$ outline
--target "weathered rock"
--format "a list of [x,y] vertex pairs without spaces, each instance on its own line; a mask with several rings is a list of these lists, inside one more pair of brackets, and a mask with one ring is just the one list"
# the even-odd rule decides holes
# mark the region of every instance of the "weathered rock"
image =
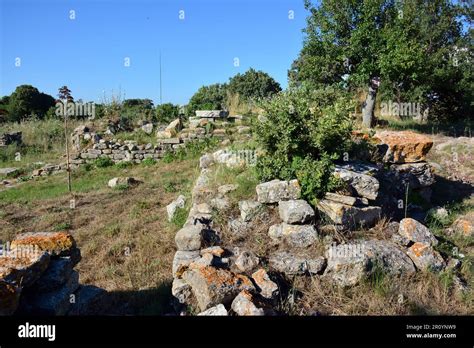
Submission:
[[470,212],[456,219],[452,226],[454,231],[462,234],[463,236],[470,237],[474,236],[474,212]]
[[300,198],[301,194],[301,188],[297,180],[283,181],[275,179],[271,181],[260,184],[256,186],[256,190],[259,203],[276,203],[280,201],[287,200],[296,200]]
[[12,315],[16,310],[19,304],[20,292],[20,288],[4,280],[0,279],[0,316]]
[[196,260],[200,257],[200,254],[198,250],[194,250],[196,251],[177,251],[174,256],[172,265],[172,269],[173,277],[180,277],[184,269],[189,266],[189,264]]
[[445,268],[445,262],[441,255],[435,250],[427,243],[420,242],[416,242],[408,248],[407,254],[411,259],[418,269],[423,270],[429,270],[437,272]]
[[113,178],[108,181],[108,185],[111,189],[112,188],[123,186],[131,186],[137,184],[138,182],[137,180],[131,177],[117,177]]
[[202,267],[204,268],[188,269],[183,273],[182,278],[186,283],[190,285],[193,293],[198,303],[200,309],[203,311],[220,303],[224,304],[229,302],[242,290],[256,290],[249,278],[243,275],[235,274],[229,271],[220,268],[208,267]]
[[209,168],[214,162],[214,158],[213,155],[209,154],[204,154],[204,155],[200,157],[199,164],[199,165],[201,169],[205,168]]
[[240,316],[264,316],[264,310],[260,308],[257,308],[253,301],[253,297],[250,292],[244,290],[244,291],[240,292],[233,301],[231,307],[236,314]]
[[380,169],[377,165],[370,163],[358,161],[347,161],[342,164],[338,164],[337,166],[338,168],[347,170],[361,174],[369,175],[370,176],[374,176],[378,174],[380,170]]
[[16,237],[11,243],[11,249],[30,246],[37,247],[43,251],[47,251],[52,256],[70,256],[74,265],[81,260],[80,250],[76,246],[76,242],[70,233],[64,232],[28,232],[16,236]]
[[392,243],[378,240],[370,240],[357,243],[334,245],[329,248],[326,253],[328,263],[325,271],[324,276],[330,278],[337,284],[342,287],[355,285],[373,272],[378,269],[389,275],[411,274],[415,272],[415,268],[410,258]]
[[101,301],[106,293],[106,290],[92,285],[80,285],[78,289],[74,294],[75,296],[75,301],[71,303],[68,311],[67,315],[77,316],[92,315],[97,315],[97,310],[100,306]]
[[224,255],[225,251],[222,247],[218,246],[213,246],[201,250],[200,253],[202,255],[207,254],[207,253],[217,257],[221,257]]
[[326,265],[326,260],[323,256],[311,257],[307,257],[303,255],[290,252],[286,251],[279,251],[272,254],[269,258],[269,263],[272,268],[277,271],[283,273],[287,275],[301,275],[306,273],[313,274],[317,274],[321,273]]
[[208,201],[214,197],[215,193],[209,186],[209,177],[210,173],[211,173],[209,169],[202,169],[200,174],[196,182],[192,191],[192,196],[193,202],[197,204]]
[[185,304],[183,303],[188,303],[191,301],[192,295],[191,287],[183,280],[181,279],[175,278],[173,279],[172,288],[172,294],[179,302],[180,303]]
[[8,177],[12,177],[17,176],[20,172],[18,168],[13,168],[14,167],[10,168],[0,168],[0,178],[1,176]]
[[179,195],[176,199],[168,205],[166,206],[168,218],[168,221],[172,221],[173,218],[177,209],[180,208],[184,208],[186,201],[186,200],[185,196],[181,195]]
[[367,227],[371,226],[380,219],[381,212],[381,208],[377,206],[373,206],[361,207],[351,206],[336,202],[332,200],[322,199],[317,204],[317,209],[328,216],[335,224],[339,224],[351,228],[360,225]]
[[189,251],[198,250],[202,247],[203,241],[202,230],[200,226],[194,225],[187,225],[178,231],[175,236],[175,242],[179,251]]
[[51,260],[47,269],[38,280],[35,284],[36,291],[41,292],[47,292],[55,290],[65,284],[71,275],[74,265],[70,257],[62,257],[60,258]]
[[202,203],[198,204],[194,204],[195,210],[198,214],[202,214],[209,215],[212,213],[212,210],[209,204],[207,203]]
[[228,224],[228,228],[230,232],[234,235],[238,236],[242,236],[246,234],[249,231],[250,227],[250,223],[241,220],[241,218],[237,218],[239,219],[233,219],[229,220]]
[[47,268],[50,261],[50,255],[46,252],[35,249],[28,250],[20,247],[0,256],[0,278],[18,287],[28,287],[38,280]]
[[218,187],[218,193],[221,195],[225,195],[231,192],[236,190],[238,187],[238,185],[234,184],[226,184],[228,185],[223,185]]
[[219,197],[211,199],[210,204],[210,206],[218,211],[223,211],[228,210],[231,206],[231,205],[230,201],[226,198],[220,198]]
[[219,305],[209,308],[209,309],[198,314],[196,315],[201,316],[226,316],[229,314],[228,313],[224,305],[223,304],[219,304]]
[[248,200],[244,200],[246,201],[240,201],[239,203],[239,207],[241,215],[241,219],[246,222],[247,222],[253,219],[262,209],[262,204],[256,201]]
[[248,272],[254,269],[259,263],[259,259],[253,252],[249,251],[240,251],[235,261],[235,265],[240,272]]
[[308,222],[313,219],[315,214],[313,208],[304,200],[289,200],[279,202],[279,213],[280,217],[285,223],[292,224],[303,224]]
[[336,165],[334,175],[339,178],[343,181],[359,196],[364,197],[368,199],[373,200],[377,199],[379,189],[380,185],[378,180],[372,176],[348,170],[340,166]]
[[284,223],[279,224],[270,226],[268,233],[271,239],[277,242],[284,241],[293,247],[307,247],[311,245],[317,241],[318,237],[318,233],[315,227],[311,225],[291,225]]
[[421,162],[417,163],[395,164],[390,166],[390,170],[388,174],[393,176],[392,182],[398,182],[406,186],[408,184],[411,189],[416,189],[429,186],[435,183],[435,179],[434,172],[429,164],[425,162]]
[[143,125],[142,124],[141,128],[145,133],[150,135],[151,134],[153,133],[153,124],[151,123],[147,123]]
[[196,110],[195,115],[196,113],[196,117],[203,118],[223,118],[228,116],[228,112],[227,111],[219,110]]
[[366,206],[368,205],[368,201],[366,198],[347,196],[334,193],[328,193],[330,192],[326,193],[324,199],[328,200],[346,205],[353,206]]
[[438,241],[434,235],[430,231],[427,227],[423,225],[419,222],[411,218],[406,218],[401,220],[398,232],[400,235],[414,242],[419,242],[430,245],[437,245]]
[[410,163],[424,161],[426,157],[433,144],[432,140],[427,136],[410,131],[385,131],[376,133],[375,138],[379,139],[381,143],[387,146],[387,150],[384,156],[384,161],[391,163]]
[[258,287],[262,296],[269,299],[272,299],[277,295],[278,291],[278,285],[274,282],[271,280],[266,271],[262,268],[252,274],[252,278]]

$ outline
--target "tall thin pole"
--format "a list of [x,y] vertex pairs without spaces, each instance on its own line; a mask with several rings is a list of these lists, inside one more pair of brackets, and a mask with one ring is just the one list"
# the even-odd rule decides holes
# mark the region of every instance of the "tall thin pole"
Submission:
[[[68,190],[70,194],[72,192],[71,183],[71,178],[70,163],[70,159],[68,142],[68,138],[67,121],[67,109],[65,106],[66,111],[64,115],[64,124],[65,136],[66,154],[66,158],[67,162],[66,162],[68,178]],[[65,104],[66,107],[67,103],[67,101]]]
[[160,106],[162,103],[162,64],[161,55],[161,51],[160,49],[159,56],[159,72],[160,94]]

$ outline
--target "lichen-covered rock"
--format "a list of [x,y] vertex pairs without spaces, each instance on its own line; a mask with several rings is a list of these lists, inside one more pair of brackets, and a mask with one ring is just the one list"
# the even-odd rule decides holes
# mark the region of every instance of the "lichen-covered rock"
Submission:
[[366,198],[370,200],[376,200],[378,195],[380,185],[378,180],[374,177],[366,174],[360,173],[345,169],[343,167],[336,165],[334,171],[334,175],[339,178],[343,181],[358,195]]
[[411,259],[418,269],[423,270],[423,271],[428,270],[438,272],[444,269],[446,265],[444,260],[438,252],[432,248],[430,244],[419,242],[412,244],[407,251],[407,254]]
[[228,313],[224,305],[222,304],[217,304],[219,305],[210,308],[205,311],[202,312],[196,315],[200,316],[228,316]]
[[278,243],[284,241],[292,247],[300,247],[302,248],[307,247],[313,244],[317,241],[318,237],[318,233],[316,229],[313,225],[292,225],[285,223],[270,226],[268,233],[271,239]]
[[209,154],[204,154],[204,155],[200,157],[199,164],[199,165],[201,169],[205,168],[209,168],[214,162],[214,158],[213,155]]
[[282,220],[286,223],[291,224],[303,224],[308,222],[313,219],[315,214],[313,208],[304,200],[290,200],[286,201],[279,201],[279,215]]
[[70,257],[63,257],[51,260],[48,267],[39,279],[35,283],[35,289],[39,292],[46,292],[54,290],[60,287],[65,284],[71,275],[74,265]]
[[179,302],[183,304],[188,303],[191,301],[192,295],[191,287],[183,280],[182,279],[174,278],[173,280],[172,287],[172,291],[171,289],[172,294]]
[[331,246],[326,252],[327,260],[327,265],[324,276],[332,280],[338,285],[343,287],[348,286],[353,286],[378,269],[389,275],[411,274],[415,272],[415,268],[411,259],[393,243],[379,240],[370,240],[356,243],[335,245]]
[[248,272],[257,267],[259,263],[259,259],[253,252],[249,251],[239,251],[239,253],[235,261],[235,265],[237,269],[241,272]]
[[430,186],[435,183],[435,178],[434,173],[432,167],[428,163],[424,162],[418,163],[394,164],[390,166],[390,170],[387,175],[393,175],[394,179],[390,179],[394,182],[399,182],[405,185],[409,184],[410,189],[416,189]]
[[218,187],[218,193],[221,195],[225,195],[231,192],[236,190],[238,187],[238,185],[234,184],[227,184]]
[[224,269],[209,266],[207,267],[187,269],[182,275],[182,279],[190,286],[201,311],[205,310],[220,303],[228,303],[242,290],[256,290],[249,278],[243,275],[237,274]]
[[301,194],[301,188],[297,180],[283,181],[276,179],[271,181],[260,184],[256,186],[256,190],[259,203],[276,203],[280,201],[287,200],[296,200],[300,198]]
[[0,316],[12,315],[16,310],[19,304],[20,292],[20,288],[4,280],[0,279]]
[[326,215],[335,223],[350,228],[360,225],[367,227],[373,226],[380,218],[381,212],[381,208],[377,206],[372,206],[362,207],[352,206],[326,199],[321,199],[317,204],[317,209]]
[[175,238],[175,242],[179,251],[188,251],[199,250],[203,244],[202,228],[198,225],[186,225],[176,233]]
[[419,242],[430,245],[437,245],[438,241],[434,235],[433,235],[428,228],[419,222],[411,218],[403,218],[400,222],[398,233],[402,236],[408,239],[413,242]]
[[200,253],[202,255],[206,254],[210,254],[217,257],[221,257],[224,255],[225,251],[222,247],[218,246],[213,246],[201,250]]
[[274,282],[271,280],[266,271],[262,268],[252,274],[252,278],[259,289],[262,296],[269,299],[273,299],[276,295],[278,292],[278,285]]
[[221,198],[219,197],[217,197],[210,200],[210,207],[218,211],[223,211],[228,210],[231,206],[230,200],[225,197]]
[[179,195],[175,200],[168,205],[166,206],[168,218],[168,221],[172,221],[173,218],[175,213],[178,208],[184,208],[186,201],[186,199],[184,195]]
[[387,150],[384,156],[384,161],[391,163],[410,163],[424,161],[427,154],[433,145],[433,141],[428,136],[415,133],[411,131],[384,131],[376,133],[375,138],[380,140],[380,143],[386,145]]
[[231,307],[236,314],[240,316],[262,316],[265,314],[263,309],[257,307],[253,302],[253,297],[250,292],[243,290],[245,291],[240,292],[233,301]]
[[463,236],[470,237],[474,236],[474,212],[470,212],[456,219],[452,226],[455,233],[456,232],[462,234]]
[[279,251],[272,254],[269,258],[269,265],[275,270],[290,276],[293,275],[302,275],[307,273],[312,274],[317,274],[321,273],[326,265],[326,260],[323,256],[309,257],[296,253],[285,251]]
[[0,279],[4,280],[18,287],[28,287],[38,280],[47,268],[50,261],[50,256],[47,252],[32,248],[31,250],[25,249],[20,247],[0,256]]
[[365,198],[361,197],[355,197],[342,195],[328,192],[327,194],[326,192],[324,199],[351,206],[367,206],[369,201]]
[[246,201],[241,201],[239,202],[239,206],[241,217],[243,221],[247,222],[253,219],[262,209],[262,204],[256,201],[248,200],[244,200]]
[[64,232],[29,232],[18,235],[11,243],[11,249],[28,246],[37,246],[39,250],[46,251],[52,256],[69,256],[74,264],[74,265],[81,260],[80,250],[76,246],[76,242],[70,233]]
[[249,231],[251,224],[241,220],[243,219],[239,218],[237,219],[233,219],[229,220],[228,224],[228,228],[231,233],[236,236],[242,236],[246,234]]
[[199,250],[194,250],[196,251],[177,251],[174,256],[172,265],[172,269],[173,277],[180,277],[185,268],[191,263],[196,260],[200,257]]
[[138,182],[137,180],[131,177],[116,177],[112,179],[111,178],[108,182],[108,186],[111,188],[114,188],[122,186],[131,186],[137,184]]

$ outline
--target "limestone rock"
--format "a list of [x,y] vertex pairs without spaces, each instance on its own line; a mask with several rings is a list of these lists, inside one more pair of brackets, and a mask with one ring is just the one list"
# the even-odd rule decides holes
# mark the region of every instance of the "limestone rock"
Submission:
[[228,313],[224,305],[222,304],[217,304],[219,305],[209,308],[209,309],[198,314],[196,315],[201,316],[228,316]]
[[278,291],[278,285],[274,282],[271,280],[266,271],[262,268],[252,274],[252,278],[260,290],[260,294],[264,297],[269,299],[273,299],[276,295]]
[[223,211],[228,210],[231,206],[231,205],[230,201],[226,198],[220,198],[219,197],[211,199],[210,204],[210,206],[218,211]]
[[241,215],[241,219],[246,222],[250,221],[251,220],[260,212],[262,208],[262,204],[256,201],[248,200],[244,200],[246,201],[240,201],[239,203],[239,207]]
[[117,187],[118,186],[131,186],[138,183],[139,182],[135,179],[131,177],[116,177],[114,178],[109,180],[108,183],[108,187],[113,188]]
[[196,117],[203,118],[224,118],[228,116],[228,112],[227,111],[219,110],[196,110],[195,115],[196,113]]
[[172,265],[172,269],[173,277],[180,277],[182,273],[182,270],[189,266],[189,264],[196,260],[200,257],[199,250],[194,250],[196,251],[177,251],[174,256]]
[[375,224],[375,222],[379,220],[381,213],[381,208],[377,206],[373,206],[361,207],[351,206],[336,202],[332,200],[322,199],[317,204],[317,209],[328,216],[334,223],[348,227],[353,227],[358,225],[362,225],[366,227],[369,227]]
[[430,245],[437,245],[438,241],[434,235],[430,231],[427,227],[423,225],[419,222],[411,218],[405,218],[400,221],[398,233],[402,236],[414,242],[419,242]]
[[143,125],[142,124],[141,128],[143,131],[144,132],[149,135],[153,133],[153,124],[151,123],[147,123]]
[[306,273],[313,274],[317,274],[321,273],[326,265],[326,260],[323,256],[311,257],[307,257],[301,254],[285,251],[279,251],[272,254],[269,258],[269,263],[272,268],[277,271],[283,273],[287,275],[301,275]]
[[462,234],[463,236],[470,237],[474,236],[474,212],[470,212],[456,219],[452,226],[454,231]]
[[214,158],[213,155],[209,154],[204,154],[204,155],[200,157],[199,164],[199,165],[201,169],[205,168],[209,168],[214,162]]
[[60,258],[51,260],[47,269],[38,280],[35,284],[36,291],[41,292],[46,292],[51,291],[57,289],[66,283],[70,276],[73,270],[74,265],[70,257],[62,257]]
[[27,253],[27,249],[22,248],[18,248],[0,256],[0,279],[1,279],[19,287],[28,287],[38,280],[47,268],[50,261],[50,255],[46,252],[33,249]]
[[259,263],[259,259],[253,252],[249,251],[243,251],[238,253],[238,255],[235,261],[235,265],[240,272],[248,272],[255,268]]
[[417,163],[394,164],[390,166],[390,174],[394,175],[394,180],[402,183],[406,185],[408,184],[411,189],[416,189],[430,186],[435,183],[435,178],[434,173],[431,167],[428,163],[424,162]]
[[425,160],[427,154],[433,145],[433,141],[428,136],[415,133],[411,131],[385,131],[376,133],[375,138],[380,140],[382,144],[387,146],[387,150],[384,156],[384,161],[391,163],[411,163],[423,161]]
[[225,304],[229,302],[242,290],[250,290],[254,291],[255,289],[249,278],[243,275],[235,274],[226,270],[209,266],[195,269],[188,269],[183,273],[182,278],[187,284],[189,284],[201,310],[202,311],[221,303]]
[[168,218],[168,221],[172,221],[173,218],[175,213],[178,208],[184,208],[186,201],[186,200],[185,196],[181,195],[179,195],[175,200],[168,205],[166,206]]
[[184,280],[176,278],[173,279],[172,288],[172,294],[181,304],[189,303],[192,297],[192,293],[191,288]]
[[224,255],[225,251],[222,247],[218,246],[213,246],[201,250],[200,253],[202,255],[207,254],[207,253],[217,257],[221,257]]
[[377,198],[380,185],[378,180],[374,177],[369,175],[348,170],[340,166],[336,165],[334,174],[347,184],[352,190],[356,192],[358,196],[364,197],[370,200],[376,200]]
[[202,231],[201,227],[194,225],[187,225],[178,231],[175,236],[175,242],[179,251],[188,251],[199,250],[201,247],[203,242]]
[[314,218],[314,211],[312,207],[304,200],[289,200],[279,202],[279,213],[280,217],[285,223],[292,224],[303,224],[308,222]]
[[315,227],[311,225],[291,225],[284,223],[279,224],[270,226],[268,233],[271,239],[277,242],[286,241],[290,246],[295,247],[300,247],[302,248],[307,247],[315,243],[318,237],[318,233]]
[[234,184],[227,184],[218,187],[218,193],[221,195],[225,195],[231,192],[236,190],[238,187],[238,185]]
[[346,205],[353,206],[366,206],[368,205],[368,201],[366,198],[347,196],[334,193],[328,193],[330,192],[326,193],[324,199],[328,200]]
[[438,272],[444,269],[446,265],[444,260],[441,255],[428,244],[420,242],[416,242],[408,248],[407,254],[411,259],[418,269],[423,270],[429,270],[433,271]]
[[240,316],[264,316],[264,310],[260,308],[257,308],[253,301],[253,297],[250,292],[244,290],[244,291],[240,292],[233,301],[231,307],[236,314]]
[[392,275],[409,274],[415,272],[415,268],[411,259],[393,243],[379,240],[370,240],[356,243],[335,245],[331,246],[326,252],[327,260],[327,267],[323,276],[330,278],[338,285],[343,287],[348,286],[353,286],[379,268],[387,274]]
[[296,200],[300,198],[301,194],[301,188],[297,180],[283,181],[276,179],[271,181],[260,184],[256,186],[256,190],[259,203],[276,203],[280,201],[287,200]]

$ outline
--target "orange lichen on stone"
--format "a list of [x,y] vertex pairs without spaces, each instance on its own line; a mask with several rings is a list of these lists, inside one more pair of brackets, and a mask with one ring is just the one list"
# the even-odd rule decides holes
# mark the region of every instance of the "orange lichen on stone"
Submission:
[[11,244],[11,248],[27,245],[32,245],[37,246],[40,250],[49,251],[61,251],[68,250],[75,247],[75,242],[73,238],[69,233],[65,232],[41,233],[34,233],[21,235],[16,238]]
[[13,314],[18,306],[19,299],[20,293],[20,289],[14,285],[7,282],[3,280],[0,280],[0,315],[9,315]]
[[421,257],[424,253],[427,248],[429,248],[429,245],[423,243],[417,242],[418,243],[414,243],[410,248],[413,252],[416,257]]
[[375,137],[380,139],[381,143],[385,144],[389,147],[384,158],[385,162],[398,163],[410,163],[424,161],[427,154],[433,145],[433,141],[428,136],[419,134],[412,131],[402,131],[398,132],[394,131],[384,131],[376,134]]

